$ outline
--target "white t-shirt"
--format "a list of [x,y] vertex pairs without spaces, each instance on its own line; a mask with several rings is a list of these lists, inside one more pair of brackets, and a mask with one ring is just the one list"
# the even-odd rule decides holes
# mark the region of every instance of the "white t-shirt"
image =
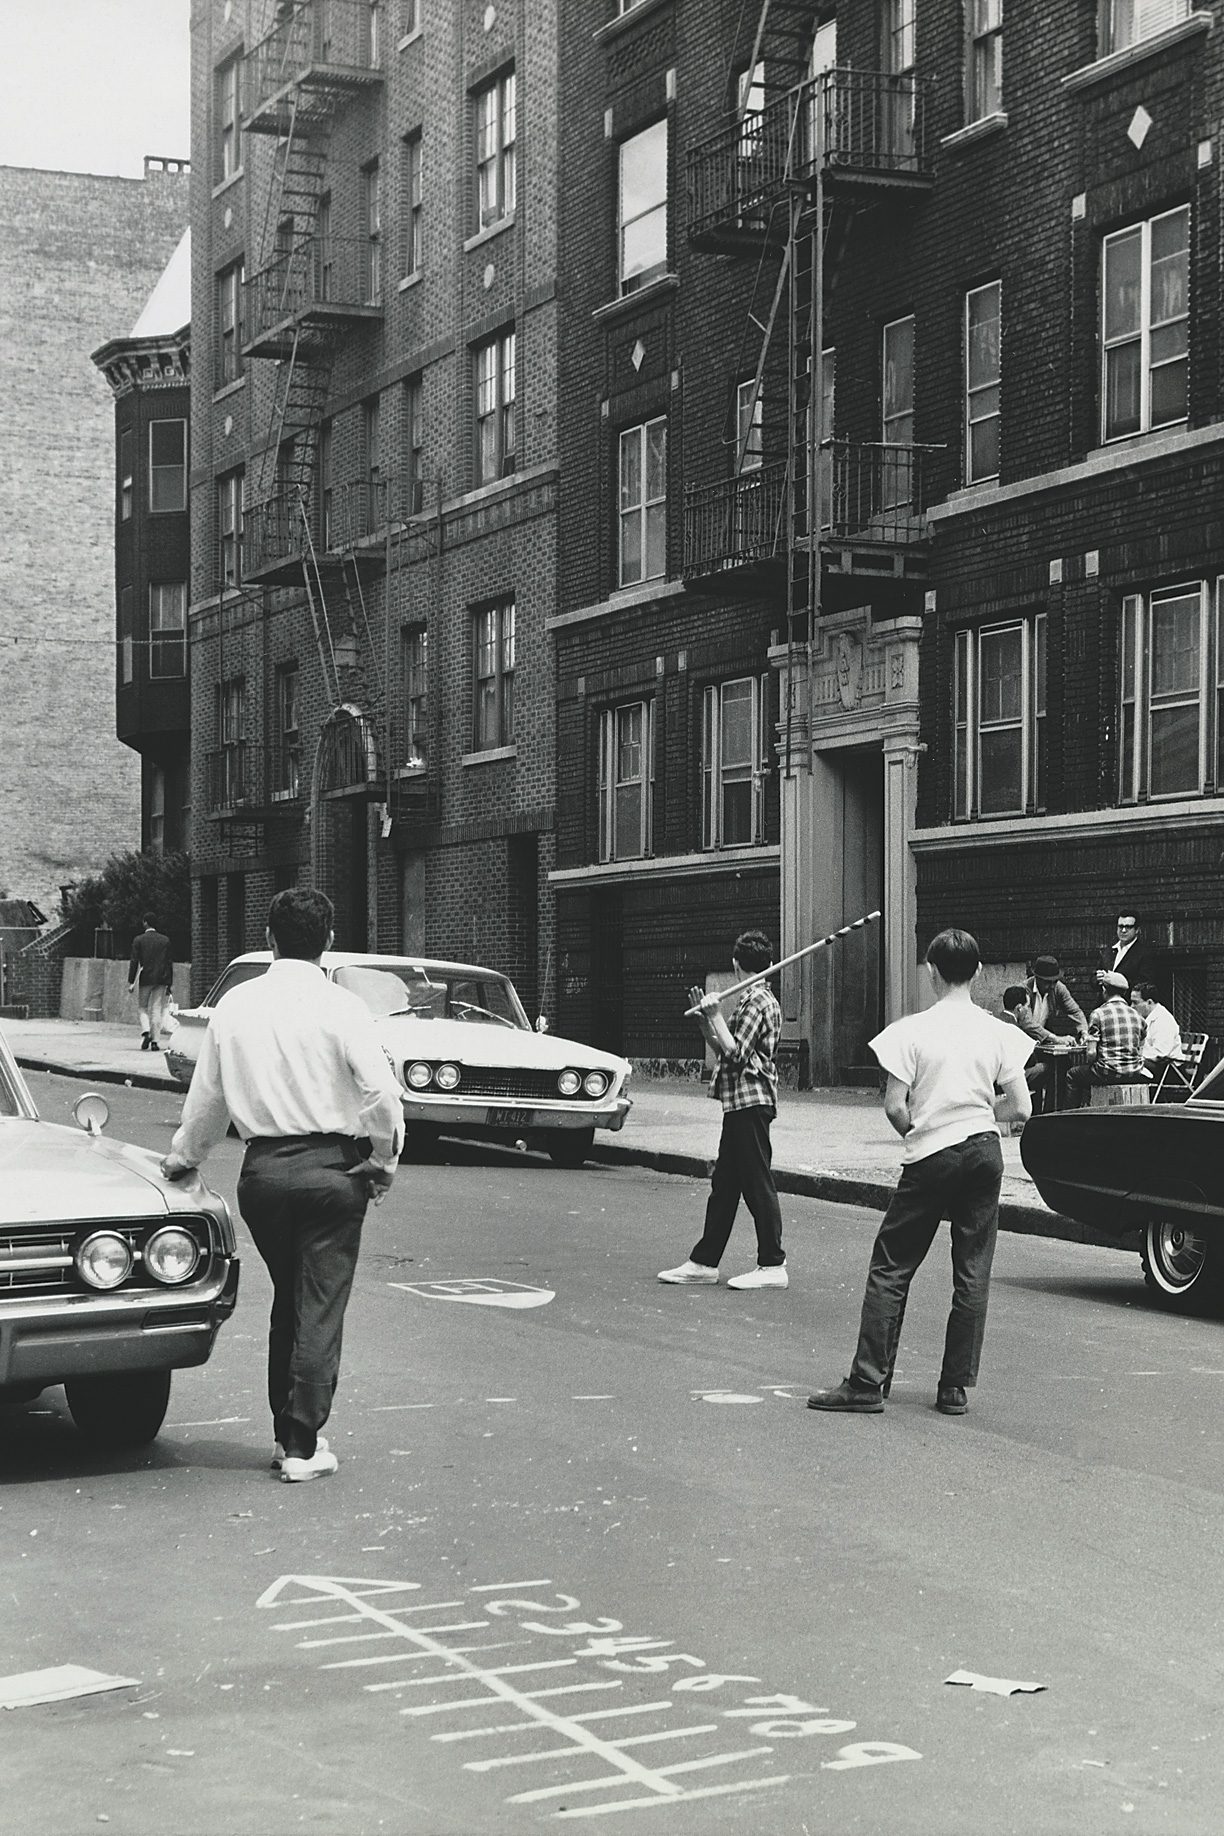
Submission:
[[996,1088],[1019,1077],[1034,1048],[1034,1041],[1015,1025],[1007,1025],[971,1002],[945,998],[927,1010],[892,1023],[869,1042],[882,1067],[908,1087],[912,1128],[902,1142],[902,1164],[920,1160],[982,1132],[999,1132],[993,1106]]

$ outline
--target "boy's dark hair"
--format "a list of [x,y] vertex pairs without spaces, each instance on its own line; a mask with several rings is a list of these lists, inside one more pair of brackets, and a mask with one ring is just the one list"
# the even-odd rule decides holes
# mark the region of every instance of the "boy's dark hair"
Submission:
[[312,888],[286,888],[275,894],[269,907],[268,926],[281,957],[313,961],[323,953],[333,926],[334,910],[331,900],[324,893]]
[[770,966],[774,959],[772,945],[768,937],[760,930],[748,930],[738,935],[733,948],[733,957],[751,975]]
[[1159,991],[1155,985],[1149,981],[1138,981],[1131,986],[1131,995],[1137,994],[1144,1000],[1150,1002],[1159,1002],[1160,998]]
[[146,913],[141,920],[145,928],[155,929],[156,925],[154,916]]
[[1002,997],[1002,1006],[1009,1011],[1013,1011],[1019,1007],[1027,1004],[1028,992],[1024,986],[1018,985],[1013,985],[1004,989]]
[[957,928],[949,928],[942,931],[931,940],[926,952],[926,961],[934,967],[948,984],[958,986],[969,983],[982,962],[976,939],[968,931]]

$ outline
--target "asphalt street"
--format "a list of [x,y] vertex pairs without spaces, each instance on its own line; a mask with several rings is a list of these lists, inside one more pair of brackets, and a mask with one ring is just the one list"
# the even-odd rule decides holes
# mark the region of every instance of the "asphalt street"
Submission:
[[[541,1158],[455,1147],[444,1162],[406,1167],[367,1228],[330,1439],[342,1462],[334,1479],[287,1487],[272,1475],[262,1369],[269,1284],[246,1235],[240,1304],[208,1367],[178,1375],[162,1437],[138,1456],[92,1455],[77,1437],[58,1391],[0,1418],[3,1674],[74,1663],[137,1680],[134,1687],[0,1716],[0,1831],[68,1836],[109,1826],[116,1836],[483,1836],[583,1823],[688,1836],[1004,1836],[1215,1836],[1224,1799],[1221,1418],[1224,1325],[1163,1315],[1147,1299],[1134,1255],[1029,1237],[1000,1238],[982,1381],[963,1420],[932,1409],[947,1294],[947,1258],[935,1250],[912,1293],[891,1405],[881,1418],[833,1418],[806,1410],[807,1391],[846,1371],[876,1214],[795,1197],[783,1200],[792,1287],[760,1293],[660,1287],[655,1271],[684,1257],[699,1232],[704,1186],[630,1166],[563,1172]],[[168,1093],[112,1088],[110,1133],[164,1149],[179,1105]],[[30,1080],[44,1115],[62,1121],[81,1085],[42,1076]],[[1043,1686],[1010,1697],[945,1682],[957,1670]],[[228,1141],[208,1167],[232,1204],[240,1147]],[[740,1222],[724,1272],[750,1264],[751,1228]]]

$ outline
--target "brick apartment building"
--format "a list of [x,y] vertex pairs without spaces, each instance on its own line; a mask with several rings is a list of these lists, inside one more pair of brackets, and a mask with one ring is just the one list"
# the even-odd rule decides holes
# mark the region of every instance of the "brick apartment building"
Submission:
[[1219,577],[1224,574],[1224,355],[1219,336],[1223,50],[1218,9],[1181,0],[1007,0],[894,0],[837,6],[781,0],[608,0],[592,32],[590,7],[562,0],[561,235],[566,261],[560,352],[561,567],[555,619],[558,755],[556,896],[562,1025],[645,1057],[692,1057],[682,990],[724,965],[735,928],[757,921],[791,950],[879,905],[884,921],[783,978],[784,1043],[797,1075],[820,1083],[857,1075],[875,1025],[919,1002],[918,953],[934,930],[955,921],[976,930],[997,978],[1014,976],[1040,950],[1057,950],[1081,994],[1118,909],[1137,908],[1184,1024],[1224,1033],[1224,925],[1217,895],[1224,826],[1224,664]]
[[149,160],[142,180],[0,167],[0,506],[0,696],[0,772],[5,804],[0,830],[0,892],[56,911],[60,886],[99,869],[112,853],[136,846],[142,831],[138,761],[115,738],[116,671],[114,530],[117,499],[113,398],[88,356],[108,330],[134,324],[189,221],[187,181],[171,161]]
[[129,335],[111,339],[93,353],[93,359],[115,396],[115,623],[117,647],[116,733],[141,758],[140,847],[162,851],[183,850],[188,843],[190,711],[186,608],[190,558],[188,501],[190,305],[190,230],[185,232]]
[[556,606],[556,40],[551,4],[343,0],[193,0],[192,570],[188,619],[192,659],[192,850],[195,977],[201,987],[231,953],[260,944],[269,895],[308,878],[334,898],[339,946],[414,950],[491,962],[513,974],[528,1007],[551,998],[554,699],[547,619]]

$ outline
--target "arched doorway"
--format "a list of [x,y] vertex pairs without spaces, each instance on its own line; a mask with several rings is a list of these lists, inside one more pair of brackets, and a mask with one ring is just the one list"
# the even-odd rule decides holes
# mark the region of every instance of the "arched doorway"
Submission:
[[376,736],[371,723],[358,708],[344,703],[329,716],[321,729],[317,744],[311,794],[311,860],[313,884],[331,898],[335,909],[335,948],[363,950],[369,948],[370,796],[379,774]]

